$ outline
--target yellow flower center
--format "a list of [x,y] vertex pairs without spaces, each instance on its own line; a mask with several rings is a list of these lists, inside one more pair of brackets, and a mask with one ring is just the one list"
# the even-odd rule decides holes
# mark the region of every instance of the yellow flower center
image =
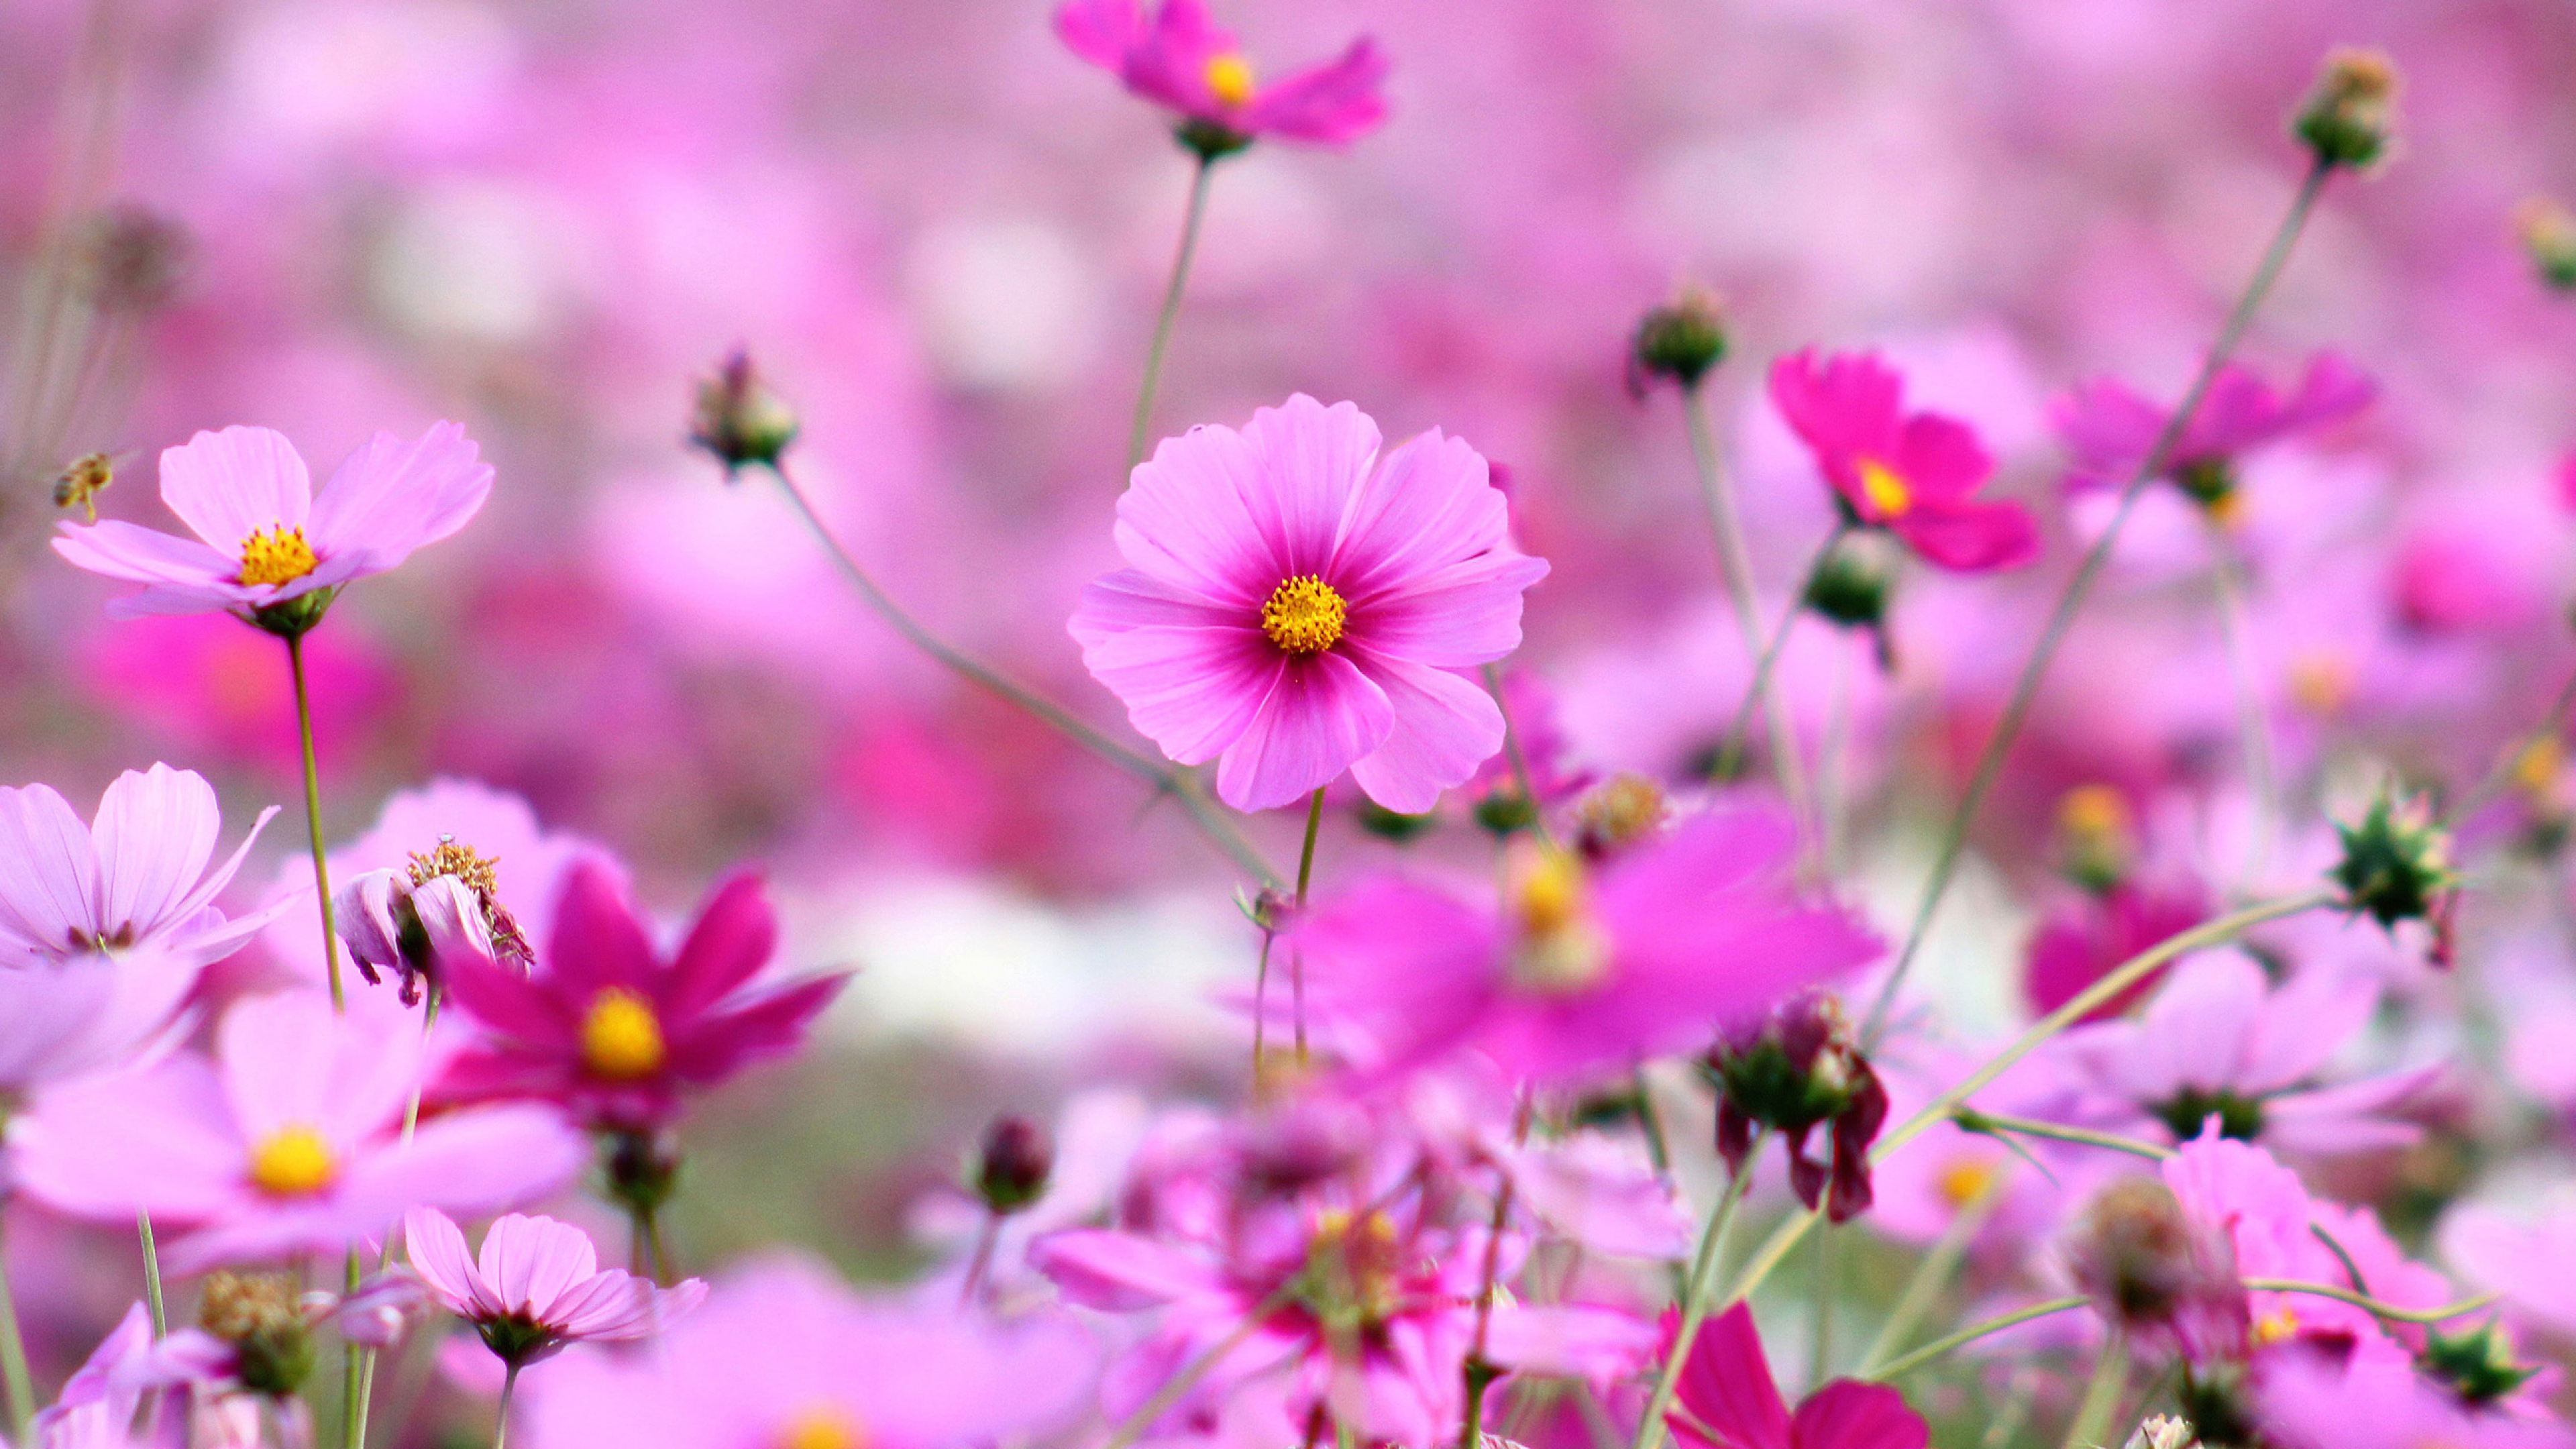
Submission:
[[629,1081],[649,1076],[661,1068],[667,1055],[663,1033],[652,1007],[641,995],[624,988],[611,987],[597,994],[583,1022],[582,1041],[585,1065],[596,1075],[612,1080]]
[[1999,1176],[1999,1169],[1993,1162],[1976,1158],[1962,1158],[1952,1163],[1941,1172],[1936,1183],[1937,1190],[1943,1201],[1953,1209],[1964,1208],[1981,1199],[1989,1192]]
[[1865,458],[1858,463],[1863,494],[1874,510],[1884,519],[1892,520],[1903,516],[1911,507],[1911,491],[1905,480],[1892,469],[1877,460]]
[[290,528],[280,524],[268,530],[253,532],[243,540],[239,582],[245,586],[282,585],[312,573],[317,565],[317,559],[300,526]]
[[260,1190],[274,1197],[305,1197],[321,1192],[335,1180],[338,1166],[331,1148],[315,1127],[300,1124],[287,1126],[270,1134],[255,1147],[250,1164],[250,1178]]
[[2255,1346],[2267,1346],[2287,1340],[2298,1332],[2300,1324],[2295,1310],[2285,1305],[2270,1313],[2259,1316],[2252,1325],[2251,1337]]
[[1239,53],[1229,52],[1211,58],[1206,65],[1203,77],[1209,89],[1219,101],[1230,107],[1241,107],[1251,98],[1255,87],[1254,71],[1248,61]]
[[2351,702],[2357,687],[2357,671],[2350,661],[2338,653],[2319,650],[2307,653],[2294,660],[2289,669],[2289,689],[2295,701],[2312,715],[2325,716],[2337,715]]
[[2545,796],[2558,778],[2564,758],[2563,747],[2555,736],[2543,736],[2536,739],[2518,755],[2513,767],[2513,783],[2526,794],[2537,797]]
[[1263,606],[1260,623],[1266,636],[1283,651],[1302,656],[1317,654],[1330,648],[1342,638],[1349,608],[1340,594],[1314,574],[1293,576],[1280,583]]
[[816,1404],[803,1408],[790,1416],[777,1438],[777,1449],[867,1449],[868,1437],[845,1411],[829,1404]]
[[1517,858],[1512,865],[1508,896],[1519,930],[1509,963],[1512,980],[1523,988],[1542,995],[1559,996],[1578,993],[1596,984],[1608,969],[1610,952],[1589,910],[1588,887],[1580,859],[1560,850],[1542,848]]
[[1318,1214],[1310,1241],[1299,1295],[1310,1313],[1322,1320],[1328,1334],[1348,1334],[1390,1320],[1402,1304],[1402,1250],[1395,1222],[1381,1209],[1357,1216],[1344,1209],[1328,1209]]

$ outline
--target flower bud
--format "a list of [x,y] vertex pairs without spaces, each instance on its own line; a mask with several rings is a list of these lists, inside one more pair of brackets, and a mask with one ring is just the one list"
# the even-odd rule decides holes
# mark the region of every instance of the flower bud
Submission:
[[2514,1392],[2541,1371],[2539,1367],[2519,1365],[2513,1343],[2493,1317],[2475,1331],[2450,1336],[2437,1328],[2428,1328],[2424,1348],[2419,1358],[2420,1365],[2435,1377],[2447,1382],[2465,1403],[2476,1407],[2491,1404]]
[[2242,1356],[2248,1310],[2227,1243],[2192,1220],[2168,1186],[2153,1178],[2132,1176],[2110,1182],[2090,1203],[2069,1242],[2074,1280],[2104,1316],[2131,1334],[2171,1342],[2193,1360]]
[[675,1136],[647,1131],[620,1130],[607,1141],[604,1166],[610,1195],[630,1210],[648,1216],[658,1211],[675,1192],[682,1159]]
[[1024,1118],[1004,1114],[992,1121],[982,1140],[973,1181],[976,1194],[996,1216],[1020,1212],[1037,1201],[1045,1191],[1053,1164],[1053,1148],[1044,1131]]
[[[1838,998],[1826,993],[1808,993],[1776,1009],[1764,1019],[1733,1031],[1703,1060],[1703,1071],[1718,1088],[1717,1147],[1732,1173],[1745,1171],[1757,1125],[1780,1131],[1789,1154],[1792,1189],[1810,1210],[1822,1201],[1829,1220],[1838,1224],[1867,1209],[1874,1198],[1867,1151],[1888,1115],[1888,1096],[1861,1051],[1851,1023]],[[1829,1124],[1829,1162],[1818,1163],[1806,1156],[1806,1140],[1815,1127]]]
[[2395,66],[2383,52],[2338,47],[2325,58],[2317,82],[2296,118],[2294,132],[2311,150],[2322,167],[2364,168],[2383,158],[2391,139],[2398,79]]
[[2369,913],[2387,929],[2402,920],[2432,918],[2440,898],[2455,886],[2458,878],[2449,868],[2449,834],[2429,819],[2429,811],[2420,799],[2399,803],[2383,791],[2358,826],[2337,825],[2343,856],[2329,876],[2345,893],[2344,907],[2353,914]]
[[1689,391],[1724,358],[1728,344],[1723,315],[1714,296],[1701,288],[1687,287],[1673,302],[1650,309],[1640,321],[1632,342],[1629,368],[1632,390],[1642,392],[1644,385],[1654,379],[1669,379]]
[[278,1398],[296,1393],[314,1366],[314,1347],[297,1282],[290,1274],[247,1275],[218,1270],[205,1280],[199,1320],[206,1332],[233,1349],[235,1376],[250,1390]]
[[2514,212],[2514,224],[2520,240],[2546,285],[2560,291],[2576,290],[2576,214],[2552,197],[2534,196],[2521,203]]
[[73,460],[56,479],[51,496],[57,508],[81,507],[88,521],[97,522],[96,496],[110,485],[113,479],[112,459],[105,452],[94,452]]
[[1245,150],[1252,144],[1252,137],[1211,121],[1192,117],[1175,129],[1175,136],[1182,146],[1194,154],[1205,164]]
[[723,463],[729,478],[743,467],[755,465],[773,467],[799,433],[799,422],[795,414],[759,379],[745,350],[736,349],[713,376],[700,381],[692,422],[691,441]]
[[1577,803],[1574,813],[1575,843],[1583,858],[1597,864],[1656,834],[1669,817],[1670,809],[1660,786],[1645,776],[1625,772],[1596,787]]
[[2057,817],[2064,874],[2077,884],[2097,893],[2109,891],[2126,877],[2133,864],[2137,848],[2132,812],[2125,796],[2112,786],[2090,783],[2070,790],[2059,799]]
[[1438,823],[1438,815],[1433,812],[1410,814],[1392,811],[1372,800],[1363,799],[1355,812],[1357,823],[1371,835],[1395,844],[1407,843],[1428,832]]

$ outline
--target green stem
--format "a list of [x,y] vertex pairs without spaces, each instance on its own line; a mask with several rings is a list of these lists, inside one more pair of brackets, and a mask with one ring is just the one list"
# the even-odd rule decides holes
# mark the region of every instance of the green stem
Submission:
[[2174,1157],[2174,1150],[2155,1143],[2111,1133],[2033,1119],[1991,1114],[1962,1106],[1952,1112],[1953,1121],[1964,1131],[1992,1135],[2005,1133],[2109,1149],[2152,1160]]
[[168,1328],[162,1277],[154,1231],[148,1210],[138,1210],[137,1221],[138,1236],[142,1255],[148,1304],[156,1341],[167,1336]]
[[2104,1343],[2083,1397],[2063,1441],[2064,1449],[2096,1449],[2126,1386],[2129,1364],[2125,1343],[2115,1329]]
[[1169,342],[1198,241],[1215,158],[1200,156],[1194,173],[1181,234],[1150,345],[1131,428],[1127,465],[1130,474],[1146,455],[1152,412]]
[[2003,1199],[2009,1167],[1997,1171],[1974,1197],[1958,1208],[1949,1224],[1921,1262],[1864,1355],[1856,1376],[1866,1379],[1874,1376],[1878,1365],[1883,1364],[1913,1330],[1962,1261],[1970,1244]]
[[1638,1427],[1633,1449],[1658,1449],[1666,1434],[1665,1418],[1683,1365],[1688,1359],[1697,1333],[1709,1309],[1709,1292],[1729,1226],[1750,1183],[1755,1164],[1770,1135],[1767,1128],[1757,1133],[1738,1171],[1731,1173],[1720,1199],[1703,1227],[1683,1289],[1680,1317],[1675,1339],[1659,1372]]
[[1867,1017],[1862,1034],[1864,1044],[1873,1046],[1953,877],[1970,825],[1996,780],[2057,651],[2105,565],[2123,527],[2145,489],[2167,470],[2173,453],[2285,263],[2330,174],[2331,167],[2319,162],[2309,170],[2248,284],[2228,316],[2194,380],[2122,492],[2109,523],[2070,577],[2020,674],[1946,832],[1904,944]]
[[[345,1449],[363,1449],[368,1408],[368,1398],[372,1383],[372,1353],[343,1338],[344,1377],[343,1422]],[[361,1281],[360,1251],[353,1246],[346,1256],[344,1293],[355,1295]]]
[[1774,744],[1775,771],[1793,818],[1803,821],[1807,815],[1805,774],[1785,701],[1766,689],[1770,662],[1801,606],[1795,598],[1772,646],[1765,648],[1749,549],[1708,416],[1702,388],[1695,385],[1682,390],[1683,409],[1695,470],[1716,542],[1721,572],[1746,650],[1757,663],[1719,775],[1731,778],[1752,708],[1762,704]]
[[2276,773],[2267,710],[2246,607],[2245,583],[2241,563],[2230,539],[2215,525],[2211,529],[2213,589],[2235,686],[2248,787],[2254,815],[2242,878],[2243,887],[2249,890],[2260,881],[2269,859],[2272,832],[2278,811]]
[[2493,1292],[2435,1309],[2415,1310],[2384,1302],[2354,1291],[2328,1284],[2286,1279],[2264,1278],[2243,1279],[2245,1287],[2252,1290],[2305,1294],[2330,1298],[2359,1307],[2384,1320],[2423,1325],[2438,1324],[2489,1306],[2504,1296],[2499,1292]]
[[[1296,879],[1295,904],[1301,914],[1308,900],[1314,858],[1326,792],[1320,786],[1311,795]],[[1308,1063],[1308,1048],[1302,950],[1292,946],[1291,973],[1295,1053],[1300,1069]]]
[[1488,663],[1483,668],[1483,680],[1504,721],[1504,747],[1517,789],[1530,812],[1532,828],[1541,841],[1552,847],[1555,842],[1540,805],[1524,746],[1504,692],[1498,664]]
[[521,1365],[514,1361],[508,1365],[497,1411],[493,1443],[493,1449],[505,1449],[509,1414]]
[[1499,1274],[1501,1245],[1515,1186],[1513,1179],[1505,1172],[1498,1188],[1482,1265],[1481,1285],[1476,1301],[1476,1323],[1470,1350],[1461,1363],[1466,1405],[1458,1449],[1479,1449],[1482,1435],[1482,1413],[1485,1394],[1500,1371],[1485,1358],[1490,1318]]
[[947,643],[913,618],[873,578],[837,540],[782,462],[771,464],[771,472],[812,533],[867,606],[919,650],[958,675],[1024,711],[1109,764],[1179,800],[1199,831],[1240,867],[1269,887],[1279,883],[1276,871],[1203,793],[1195,776],[1184,770],[1168,770],[1079,720],[1061,708]]
[[[1714,775],[1721,780],[1733,777],[1749,744],[1752,717],[1757,707],[1775,698],[1768,688],[1782,650],[1805,606],[1806,592],[1816,573],[1850,531],[1849,523],[1837,523],[1800,577],[1798,588],[1767,643],[1762,644],[1745,695],[1739,703],[1723,740]],[[1775,708],[1768,717],[1776,751],[1784,747],[1794,755],[1795,742],[1783,713]]]
[[1897,1378],[1921,1365],[1978,1339],[2031,1320],[2087,1306],[2089,1300],[2078,1295],[2043,1301],[1969,1326],[1862,1373],[1861,1378],[1883,1382]]
[[0,1387],[5,1387],[14,1441],[22,1445],[32,1444],[30,1430],[36,1411],[35,1394],[20,1323],[5,1264],[5,1242],[0,1242]]
[[[416,1079],[408,1100],[401,1130],[400,1142],[406,1146],[413,1140],[416,1131],[424,1084],[422,1080]],[[433,1030],[441,1007],[443,994],[442,989],[435,981],[427,986],[424,1004],[423,1039],[425,1043]]]
[[1815,1233],[1813,1283],[1813,1324],[1808,1383],[1819,1386],[1826,1381],[1831,1348],[1833,1299],[1835,1280],[1834,1233],[1830,1222]]
[[1652,1095],[1652,1090],[1642,1066],[1632,1071],[1632,1086],[1636,1100],[1636,1110],[1649,1158],[1659,1180],[1669,1186],[1671,1179],[1670,1153],[1659,1110]]
[[336,1012],[345,1012],[346,1007],[320,805],[314,736],[300,632],[286,637],[295,702],[308,829],[331,998]]

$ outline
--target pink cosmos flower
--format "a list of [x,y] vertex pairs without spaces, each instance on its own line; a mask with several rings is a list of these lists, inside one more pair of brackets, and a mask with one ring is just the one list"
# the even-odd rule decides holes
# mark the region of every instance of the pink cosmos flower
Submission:
[[[2098,897],[2088,895],[2077,905],[2051,913],[2034,935],[2026,953],[2023,992],[2032,1014],[2041,1017],[2055,1011],[2132,957],[2203,922],[2210,915],[2206,893],[2195,884],[2162,886],[2123,881]],[[2157,986],[2169,967],[2151,973],[2080,1019],[2086,1023],[2122,1016]]]
[[1217,793],[1235,809],[1260,810],[1296,802],[1348,771],[1373,800],[1398,813],[1421,814],[1503,747],[1503,719],[1491,697],[1463,671],[1504,656],[1519,645],[1522,595],[1549,567],[1512,546],[1504,497],[1490,485],[1486,461],[1463,442],[1432,429],[1382,457],[1378,427],[1349,402],[1327,408],[1301,393],[1275,409],[1259,409],[1244,431],[1205,425],[1162,443],[1119,501],[1115,538],[1128,567],[1093,581],[1068,626],[1092,674],[1125,702],[1133,725],[1182,765],[1218,760]]
[[[1775,1384],[1748,1305],[1738,1302],[1700,1328],[1677,1381],[1668,1418],[1678,1441],[1706,1449],[1926,1449],[1929,1427],[1894,1388],[1846,1379],[1832,1380],[1806,1397],[1792,1414]],[[1677,1313],[1667,1309],[1664,1322],[1667,1353],[1679,1321]]]
[[315,497],[305,463],[282,433],[244,425],[198,434],[185,445],[163,451],[160,468],[162,500],[197,535],[194,540],[153,531],[119,520],[61,525],[54,550],[83,569],[147,586],[107,604],[111,618],[221,611],[245,616],[397,566],[417,548],[455,534],[480,510],[494,475],[457,423],[441,422],[410,443],[384,432],[348,458]]
[[18,1089],[125,1060],[165,1032],[204,965],[229,955],[294,899],[288,895],[244,916],[228,918],[213,905],[276,808],[264,811],[232,855],[209,870],[222,821],[214,790],[201,776],[157,763],[148,772],[125,772],[106,788],[92,822],[85,825],[59,793],[41,784],[0,789],[0,1091]]
[[2554,1213],[2525,1222],[2479,1203],[2454,1208],[2441,1225],[2443,1255],[2480,1287],[2504,1293],[2507,1307],[2517,1318],[2576,1342],[2576,1208],[2561,1206]]
[[1060,38],[1083,59],[1118,74],[1131,92],[1170,109],[1209,133],[1202,149],[1233,150],[1262,135],[1339,147],[1376,130],[1387,114],[1380,88],[1389,67],[1370,36],[1357,37],[1340,58],[1262,86],[1232,35],[1214,24],[1201,0],[1164,0],[1149,17],[1137,0],[1070,0],[1056,12],[1055,27]]
[[463,1233],[444,1213],[427,1207],[411,1209],[403,1219],[408,1259],[441,1307],[474,1327],[489,1348],[514,1369],[552,1357],[576,1342],[632,1340],[658,1333],[696,1308],[707,1295],[704,1280],[689,1279],[667,1290],[623,1271],[599,1269],[593,1243],[580,1229],[549,1217],[508,1214],[490,1225],[478,1256],[469,1253]]
[[74,1216],[129,1225],[139,1210],[184,1234],[163,1249],[174,1271],[344,1248],[383,1234],[410,1207],[424,1205],[477,1214],[543,1196],[568,1182],[587,1163],[585,1144],[555,1110],[511,1105],[425,1117],[409,1143],[399,1141],[400,1122],[423,1069],[424,1043],[416,1022],[388,1014],[336,1015],[320,993],[299,991],[246,999],[224,1015],[215,1059],[185,1052],[142,1072],[85,1078],[43,1091],[8,1126],[8,1147],[19,1185],[37,1201]]
[[2224,1135],[2314,1154],[2408,1145],[2421,1135],[2417,1127],[2381,1115],[2430,1082],[2439,1065],[2326,1086],[2317,1080],[2334,1056],[2367,1022],[2379,1003],[2377,984],[2365,976],[2318,965],[2273,988],[2258,965],[2235,951],[2202,952],[2183,959],[2140,1017],[2079,1028],[2063,1038],[2063,1055],[2087,1075],[2092,1092],[2132,1117],[2134,1124],[2161,1123],[2178,1142],[2198,1135],[2205,1120],[2216,1117]]
[[2263,1374],[2257,1398],[2264,1443],[2295,1449],[2422,1449],[2433,1444],[2456,1449],[2570,1449],[2576,1438],[2567,1424],[2542,1410],[2530,1418],[2501,1407],[2481,1411],[2464,1405],[2458,1395],[2406,1364],[2373,1359],[2345,1365],[2329,1353],[2303,1353],[2286,1358]]
[[[2233,483],[2212,473],[2245,453],[2300,432],[2328,427],[2365,409],[2376,398],[2376,382],[2334,352],[2320,352],[2311,359],[2296,389],[2280,394],[2249,368],[2232,363],[2222,367],[2158,476],[2179,480],[2206,506],[2220,506]],[[2126,487],[2171,419],[2171,409],[2154,404],[2116,380],[2100,379],[2079,387],[2051,405],[2052,421],[2073,455],[2066,486],[2077,490]]]
[[1399,876],[1378,877],[1321,906],[1300,930],[1313,1005],[1352,1021],[1383,1050],[1382,1071],[1403,1071],[1459,1049],[1481,1051],[1518,1079],[1562,1080],[1707,1042],[1714,1029],[1758,1014],[1793,992],[1837,979],[1879,955],[1881,944],[1849,911],[1803,899],[1792,877],[1796,832],[1784,814],[1765,808],[1734,808],[1700,816],[1594,870],[1570,855],[1537,848],[1515,859],[1504,913]]
[[713,890],[674,956],[662,956],[606,865],[585,858],[567,872],[538,968],[526,976],[463,952],[441,962],[453,1000],[485,1030],[430,1088],[440,1103],[532,1098],[563,1103],[591,1125],[627,1130],[650,1128],[676,1116],[682,1091],[721,1082],[751,1061],[789,1052],[847,979],[846,972],[765,985],[753,983],[776,949],[776,918],[757,875],[737,874]]
[[1977,501],[1973,495],[1992,473],[1995,461],[1969,426],[1946,415],[1903,411],[1904,378],[1873,353],[1837,354],[1819,361],[1812,349],[1781,359],[1771,369],[1769,384],[1773,403],[1810,451],[1848,519],[1859,525],[1887,529],[1934,565],[1964,573],[2017,567],[2034,561],[2040,548],[2030,511],[2018,503]]
[[737,1449],[748,1444],[820,1449],[929,1449],[1017,1440],[1057,1427],[1086,1393],[1094,1374],[1095,1351],[1080,1330],[1053,1314],[1004,1326],[957,1313],[953,1298],[917,1308],[860,1299],[828,1271],[800,1259],[775,1258],[737,1270],[717,1283],[705,1307],[666,1331],[653,1354],[615,1354],[576,1347],[525,1388],[523,1422],[533,1449],[623,1449],[647,1443],[672,1449]]

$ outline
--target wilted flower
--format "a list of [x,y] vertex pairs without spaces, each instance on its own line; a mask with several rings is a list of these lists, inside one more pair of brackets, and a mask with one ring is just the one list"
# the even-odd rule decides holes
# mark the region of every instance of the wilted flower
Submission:
[[487,1231],[479,1256],[469,1254],[464,1236],[451,1219],[434,1208],[414,1208],[402,1220],[408,1259],[441,1306],[474,1328],[490,1350],[514,1371],[551,1357],[577,1342],[631,1340],[660,1332],[692,1311],[706,1297],[705,1281],[691,1278],[667,1290],[623,1271],[599,1269],[593,1244],[580,1229],[548,1217],[510,1214],[497,1219]]
[[350,880],[334,897],[334,920],[354,963],[371,985],[380,982],[379,968],[398,972],[405,1005],[418,1003],[424,984],[444,984],[440,962],[464,952],[525,974],[533,964],[534,952],[498,892],[497,863],[446,836],[429,851],[413,853],[404,868],[368,871]]
[[1463,442],[1432,429],[1383,456],[1377,426],[1348,402],[1327,408],[1301,393],[1279,408],[1261,408],[1242,432],[1209,424],[1162,443],[1118,503],[1117,545],[1128,567],[1091,582],[1069,626],[1090,672],[1125,702],[1133,725],[1182,765],[1218,760],[1217,794],[1236,809],[1263,810],[1300,801],[1348,771],[1373,800],[1398,813],[1424,813],[1504,746],[1504,719],[1489,693],[1463,672],[1519,646],[1522,595],[1549,567],[1512,547],[1504,496],[1489,483],[1486,461]]
[[2324,59],[2317,82],[2294,121],[2295,134],[2311,149],[2321,167],[2366,168],[2384,157],[2392,138],[2398,75],[2393,62],[2380,51],[2337,47]]
[[1586,861],[1598,866],[1634,845],[1651,840],[1664,830],[1671,811],[1661,786],[1643,775],[1622,773],[1597,786],[1578,801],[1574,811],[1574,834],[1576,846]]
[[1994,470],[1993,458],[1966,424],[1944,415],[1903,411],[1903,378],[1873,353],[1838,354],[1819,361],[1812,349],[1779,360],[1770,373],[1770,394],[1781,415],[1809,449],[1848,521],[1857,526],[1884,528],[1930,562],[1949,570],[1980,571],[2017,567],[2035,560],[2039,548],[2035,522],[2018,503],[1979,501],[1973,496]]
[[2150,1177],[2123,1177],[2105,1186],[2091,1201],[2070,1238],[2069,1253],[2074,1279],[2107,1320],[2132,1337],[2166,1344],[2195,1362],[2231,1359],[2242,1355],[2247,1325],[2246,1302],[2227,1239],[2188,1215],[2170,1187]]
[[160,466],[162,500],[197,536],[188,540],[118,520],[60,525],[55,551],[85,570],[146,585],[143,590],[108,602],[112,619],[224,610],[278,634],[299,635],[318,621],[338,588],[357,578],[394,569],[419,547],[452,536],[474,516],[489,493],[494,473],[459,424],[443,421],[409,443],[383,432],[345,461],[316,497],[304,462],[284,435],[265,428],[237,426],[197,434],[188,444],[163,451]]
[[[1705,1068],[1719,1088],[1716,1145],[1732,1174],[1746,1172],[1758,1127],[1780,1132],[1788,1155],[1792,1189],[1810,1210],[1822,1203],[1830,1221],[1840,1223],[1868,1209],[1873,1199],[1868,1150],[1887,1116],[1888,1098],[1838,998],[1812,990],[1775,1009],[1765,1018],[1731,1026],[1706,1059]],[[1807,1137],[1818,1126],[1829,1127],[1828,1162],[1820,1163],[1806,1156]]]
[[1209,160],[1240,150],[1262,136],[1337,146],[1357,140],[1380,126],[1387,112],[1380,90],[1388,67],[1371,37],[1359,36],[1337,60],[1298,72],[1265,87],[1230,33],[1214,25],[1202,0],[1069,0],[1055,14],[1056,33],[1078,56],[1119,76],[1131,92],[1181,115],[1180,140]]
[[[1929,1427],[1894,1388],[1847,1379],[1830,1380],[1806,1396],[1792,1413],[1776,1386],[1748,1305],[1739,1301],[1701,1327],[1676,1382],[1669,1421],[1677,1440],[1704,1449],[1926,1449]],[[1667,1353],[1677,1328],[1678,1315],[1666,1312]]]

